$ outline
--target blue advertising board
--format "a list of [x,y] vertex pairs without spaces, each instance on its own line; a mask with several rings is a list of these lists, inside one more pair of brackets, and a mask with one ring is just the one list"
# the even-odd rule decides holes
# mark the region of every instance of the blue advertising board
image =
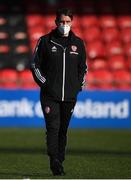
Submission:
[[[70,124],[70,128],[131,128],[131,92],[127,91],[82,91],[78,96],[77,104],[76,104]],[[0,90],[0,127],[45,127],[44,117],[43,116],[39,99],[39,90]]]

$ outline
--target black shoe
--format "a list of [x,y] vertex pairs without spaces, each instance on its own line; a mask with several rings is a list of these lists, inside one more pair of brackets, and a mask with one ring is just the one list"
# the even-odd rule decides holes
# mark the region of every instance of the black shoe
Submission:
[[65,174],[64,169],[62,165],[58,159],[51,159],[50,162],[50,167],[54,176],[64,176]]

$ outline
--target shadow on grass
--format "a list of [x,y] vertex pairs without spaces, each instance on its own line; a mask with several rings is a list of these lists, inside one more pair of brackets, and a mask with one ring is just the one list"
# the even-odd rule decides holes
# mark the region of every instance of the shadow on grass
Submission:
[[52,177],[51,174],[45,173],[30,173],[16,172],[10,172],[12,173],[8,172],[7,173],[5,172],[0,172],[0,179],[1,177],[4,178],[21,178],[26,179],[30,178],[28,179],[33,178],[40,178],[44,177],[45,179],[45,177],[50,178]]
[[[109,150],[101,149],[69,149],[65,152],[67,152],[67,154],[74,155],[89,155],[87,154],[98,155],[96,154],[101,155],[126,155],[131,156],[131,151],[121,150],[111,150],[107,149]],[[35,148],[17,148],[9,147],[11,148],[5,147],[0,147],[0,154],[4,153],[4,154],[8,153],[6,154],[47,154],[46,151],[46,149],[39,148],[33,147]]]

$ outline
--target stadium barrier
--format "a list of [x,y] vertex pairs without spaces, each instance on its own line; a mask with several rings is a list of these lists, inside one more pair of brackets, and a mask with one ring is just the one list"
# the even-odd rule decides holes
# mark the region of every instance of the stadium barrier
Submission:
[[[73,113],[72,119],[70,125],[71,128],[131,128],[131,92],[127,91],[82,91],[78,96],[78,100]],[[45,124],[43,116],[39,99],[39,90],[0,90],[0,127],[45,127]]]

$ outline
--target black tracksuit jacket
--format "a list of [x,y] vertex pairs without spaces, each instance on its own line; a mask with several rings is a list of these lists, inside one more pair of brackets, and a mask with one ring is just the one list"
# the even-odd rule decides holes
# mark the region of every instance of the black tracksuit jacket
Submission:
[[48,34],[41,37],[38,42],[34,53],[34,57],[31,63],[31,70],[33,74],[33,76],[38,85],[41,87],[41,91],[43,95],[58,101],[75,101],[77,97],[78,92],[81,91],[82,87],[84,83],[84,77],[87,69],[86,62],[86,54],[84,44],[82,40],[78,37],[71,31],[70,30],[69,36],[68,43],[66,47],[63,47],[59,41],[59,39],[56,34],[57,30],[55,29]]

